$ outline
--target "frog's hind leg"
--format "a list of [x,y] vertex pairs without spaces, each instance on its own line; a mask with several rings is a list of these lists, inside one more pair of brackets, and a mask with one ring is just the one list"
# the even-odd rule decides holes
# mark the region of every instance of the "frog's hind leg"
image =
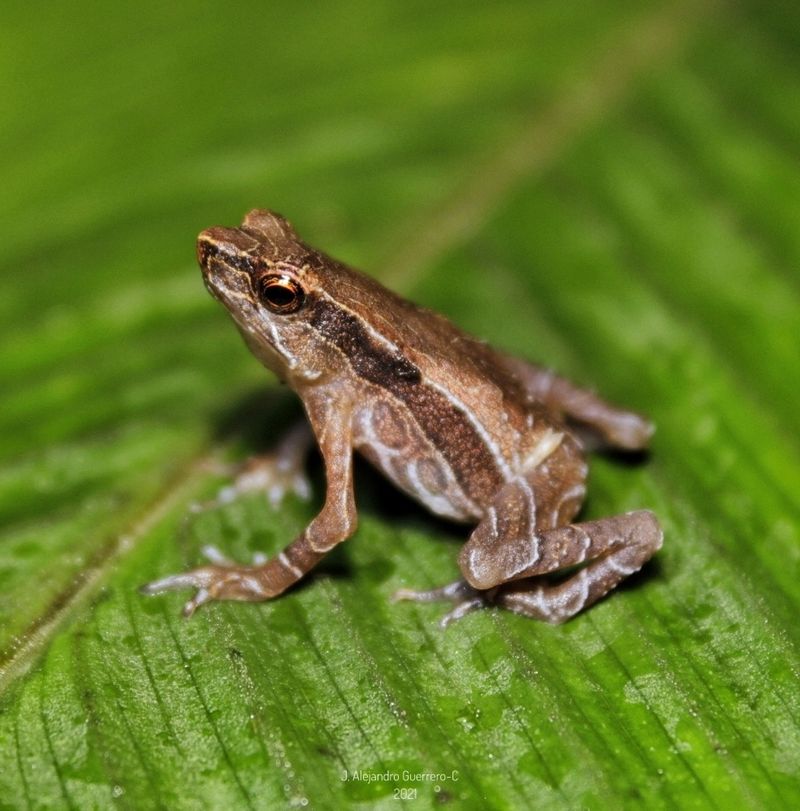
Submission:
[[[467,578],[430,590],[399,589],[392,599],[422,602],[447,601],[454,603],[454,609],[443,617],[440,624],[444,627],[475,609],[494,604],[498,586],[512,577],[510,573],[524,564],[511,560],[526,555],[538,527],[547,528],[567,523],[577,514],[585,496],[586,465],[574,441],[565,437],[559,448],[530,474],[531,480],[521,478],[505,484],[486,510],[485,517],[472,533],[460,556],[459,563]],[[467,573],[478,566],[482,567],[480,575]],[[548,504],[548,509],[537,508],[537,501]],[[477,580],[490,581],[488,586],[478,585]]]
[[[450,600],[456,605],[442,620],[442,627],[478,608],[497,605],[523,615],[553,623],[561,623],[598,601],[627,577],[640,569],[662,545],[662,531],[652,511],[642,510],[583,523],[579,523],[537,532],[514,543],[502,542],[502,554],[496,555],[497,543],[482,548],[471,540],[465,547],[460,562],[465,579],[431,591],[400,590],[394,598],[424,602]],[[550,583],[539,577],[576,566],[583,566],[560,583]]]
[[[459,565],[465,579],[440,589],[424,592],[400,591],[397,598],[421,601],[452,600],[456,608],[442,620],[444,625],[473,609],[487,605],[498,605],[522,614],[555,623],[562,622],[600,599],[626,577],[639,569],[661,547],[662,533],[656,519],[650,511],[639,511],[578,524],[569,524],[583,501],[585,467],[576,461],[569,448],[562,447],[550,461],[538,468],[527,478],[517,479],[505,484],[461,551]],[[540,578],[576,566],[583,567],[555,585]]]
[[590,448],[599,446],[631,451],[643,450],[647,447],[654,430],[653,424],[637,413],[619,408],[609,403],[590,390],[581,387],[547,369],[512,356],[503,355],[502,362],[520,383],[531,401],[541,403],[564,418],[586,442]]
[[[489,590],[492,602],[522,614],[555,623],[563,622],[601,598],[628,576],[641,568],[662,545],[662,532],[654,514],[643,510],[582,523],[571,523],[583,500],[586,467],[572,442],[565,440],[553,455],[523,478],[506,484],[498,495],[487,516],[476,528],[462,550],[459,559],[460,570],[471,587],[480,591]],[[580,567],[561,582],[555,584],[541,577],[573,568]]]
[[[625,578],[638,571],[662,545],[662,531],[652,511],[642,510],[588,522],[574,524],[537,532],[526,542],[511,545],[512,549],[497,562],[490,562],[473,547],[471,560],[462,560],[463,571],[468,582],[476,589],[497,588],[492,597],[493,603],[527,616],[554,623],[563,622],[602,598]],[[537,576],[555,573],[575,566],[583,566],[558,584],[543,581]],[[505,578],[500,585],[492,582],[499,578]]]

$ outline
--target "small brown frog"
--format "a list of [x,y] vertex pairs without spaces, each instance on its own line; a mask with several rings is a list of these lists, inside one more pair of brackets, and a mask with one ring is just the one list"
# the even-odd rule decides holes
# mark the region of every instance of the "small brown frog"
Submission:
[[[590,434],[607,447],[629,450],[645,449],[654,428],[638,414],[619,409],[547,370],[501,352],[465,334],[440,315],[410,303],[369,278],[305,244],[283,217],[265,210],[253,210],[239,228],[211,228],[198,235],[197,254],[207,288],[227,308],[253,354],[299,394],[325,465],[327,492],[323,508],[302,533],[274,558],[237,566],[212,547],[204,551],[211,564],[144,585],[147,595],[194,586],[196,592],[183,611],[187,615],[212,599],[258,601],[274,598],[300,579],[329,551],[354,533],[357,520],[352,479],[353,453],[356,449],[398,487],[439,516],[475,525],[457,560],[464,579],[431,591],[400,590],[395,598],[420,601],[449,600],[456,603],[442,624],[484,605],[495,605],[548,622],[562,622],[598,600],[641,566],[660,548],[663,534],[652,512],[638,511],[582,523],[571,523],[584,501],[587,470],[582,436]],[[275,456],[252,462],[220,497],[224,502],[247,490],[262,489],[277,503],[285,489],[307,490],[301,467],[312,436],[308,429],[294,429]],[[540,576],[580,566],[557,584]]]

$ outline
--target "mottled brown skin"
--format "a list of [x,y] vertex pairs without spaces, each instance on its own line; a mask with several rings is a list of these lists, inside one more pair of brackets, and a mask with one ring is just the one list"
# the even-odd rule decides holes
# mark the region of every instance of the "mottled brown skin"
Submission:
[[[639,415],[618,409],[546,370],[504,354],[463,333],[442,316],[408,302],[372,280],[303,243],[285,219],[268,211],[250,211],[240,228],[210,228],[198,236],[198,256],[207,288],[229,311],[252,353],[300,395],[326,468],[327,494],[321,512],[278,557],[249,566],[233,564],[212,548],[205,551],[212,564],[144,586],[146,594],[193,586],[198,590],[185,612],[213,599],[263,600],[279,595],[312,568],[330,549],[353,534],[357,520],[352,483],[352,453],[357,449],[401,489],[441,516],[476,525],[458,559],[464,580],[429,592],[400,591],[398,599],[451,599],[457,604],[445,622],[487,603],[553,622],[561,622],[599,599],[647,561],[661,545],[661,531],[652,513],[641,511],[580,524],[571,524],[584,499],[587,468],[580,436],[591,433],[599,444],[629,450],[645,448],[653,427]],[[298,471],[309,436],[297,429],[278,457],[254,462],[225,493],[224,502],[246,490],[263,489],[277,502],[287,480],[298,493],[306,487]],[[583,567],[556,586],[537,577],[579,564]]]

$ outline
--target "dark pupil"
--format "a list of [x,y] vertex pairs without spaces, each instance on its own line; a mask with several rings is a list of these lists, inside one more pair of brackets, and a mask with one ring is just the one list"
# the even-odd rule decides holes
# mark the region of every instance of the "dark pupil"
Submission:
[[263,296],[268,303],[278,308],[284,308],[292,305],[296,298],[296,293],[293,287],[290,283],[281,281],[275,281],[265,284],[263,291]]

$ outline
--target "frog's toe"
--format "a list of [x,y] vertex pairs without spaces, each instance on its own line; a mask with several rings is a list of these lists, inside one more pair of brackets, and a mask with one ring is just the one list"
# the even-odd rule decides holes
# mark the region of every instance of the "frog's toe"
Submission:
[[392,602],[403,601],[428,602],[449,601],[454,603],[453,609],[443,616],[439,623],[441,628],[445,628],[452,623],[475,610],[491,605],[495,590],[483,591],[478,590],[469,585],[465,580],[459,580],[441,587],[430,590],[415,590],[403,588],[395,592],[392,598]]
[[302,500],[307,501],[311,499],[312,491],[310,479],[303,472],[297,472],[292,478],[291,490],[296,496]]
[[186,588],[194,588],[197,592],[185,605],[183,610],[184,616],[191,616],[197,608],[211,601],[224,600],[251,601],[262,601],[272,597],[279,593],[270,577],[273,570],[268,560],[266,564],[249,566],[232,564],[216,547],[207,547],[203,550],[205,557],[211,561],[209,565],[199,567],[187,572],[168,576],[141,586],[139,591],[146,595],[155,595]]
[[243,495],[255,492],[261,492],[265,494],[268,501],[273,508],[279,508],[288,494],[293,494],[302,500],[308,500],[311,496],[311,483],[296,459],[282,458],[278,452],[254,458],[243,464],[233,482],[219,491],[215,500],[218,505],[225,505],[231,503]]
[[220,566],[236,566],[235,562],[229,558],[217,547],[211,544],[207,544],[201,548],[201,553],[204,558],[211,563]]
[[309,478],[301,471],[287,468],[281,461],[270,457],[258,457],[257,460],[252,460],[239,467],[233,482],[219,489],[213,499],[191,503],[188,511],[193,515],[198,515],[228,506],[247,494],[258,492],[263,493],[272,508],[276,509],[280,507],[288,495],[292,494],[301,500],[307,501],[311,498],[312,490]]
[[492,603],[483,595],[480,594],[474,597],[465,599],[457,604],[452,610],[447,613],[440,619],[439,624],[440,628],[445,629],[452,623],[462,618],[473,611],[486,607]]
[[191,617],[193,615],[197,608],[213,600],[214,598],[208,589],[201,587],[197,591],[193,597],[184,604],[182,611],[182,615],[187,618]]
[[309,479],[303,473],[290,470],[284,470],[279,463],[268,474],[268,480],[261,486],[272,508],[276,509],[281,506],[287,495],[293,494],[303,501],[309,500],[311,496],[311,487]]
[[428,602],[449,601],[459,602],[479,593],[464,580],[459,580],[438,588],[427,590],[418,590],[403,588],[396,591],[392,597],[392,602],[403,601]]
[[209,579],[202,576],[203,570],[199,569],[193,571],[172,575],[144,584],[139,587],[139,592],[145,595],[152,596],[162,594],[166,592],[195,587],[199,589],[206,587],[209,583]]

